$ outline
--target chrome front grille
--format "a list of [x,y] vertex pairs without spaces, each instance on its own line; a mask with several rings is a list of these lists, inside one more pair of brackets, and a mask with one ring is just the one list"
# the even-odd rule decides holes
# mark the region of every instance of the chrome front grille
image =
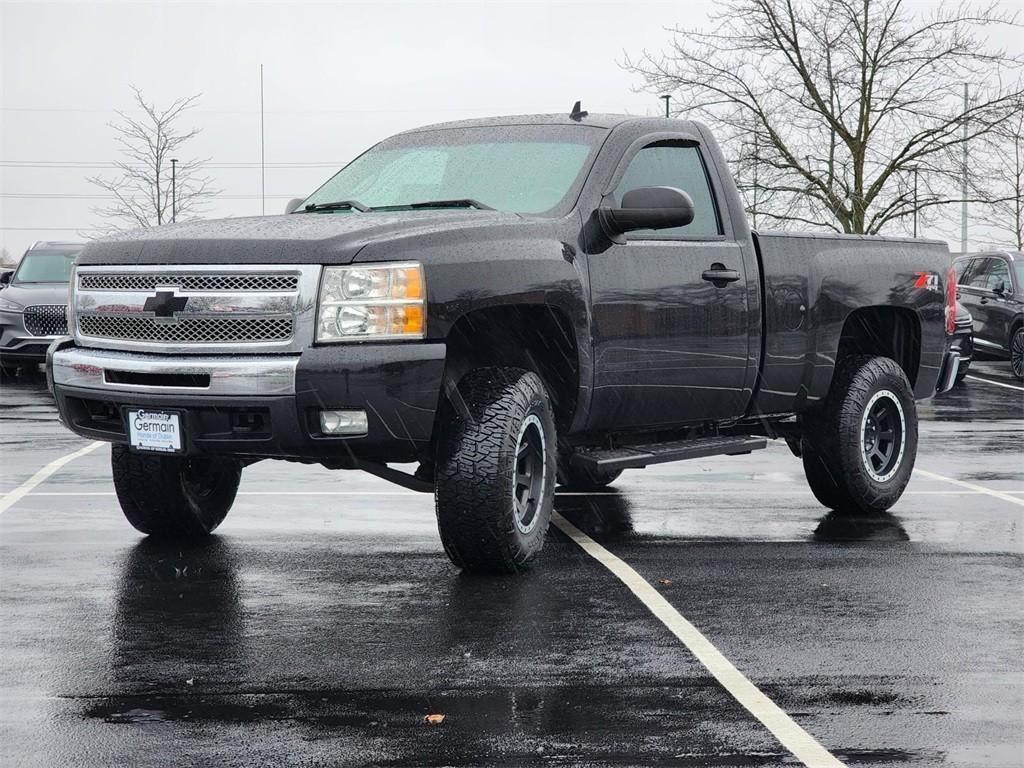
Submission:
[[298,352],[312,343],[314,318],[321,266],[315,265],[289,265],[269,270],[266,265],[233,265],[78,266],[72,288],[75,339],[82,346],[116,350],[177,354],[221,354],[265,352]]
[[86,336],[126,341],[167,342],[190,344],[260,343],[286,341],[292,338],[294,321],[292,317],[255,317],[245,318],[223,317],[184,318],[172,323],[163,323],[158,318],[134,316],[84,315],[79,318],[79,331]]
[[58,336],[67,334],[67,307],[63,305],[33,305],[25,308],[23,317],[26,331],[33,336]]
[[176,287],[183,291],[200,292],[291,292],[297,290],[299,277],[295,274],[265,273],[248,274],[171,272],[159,273],[134,273],[128,272],[84,273],[78,275],[79,288],[83,290],[106,291],[145,291],[159,288]]

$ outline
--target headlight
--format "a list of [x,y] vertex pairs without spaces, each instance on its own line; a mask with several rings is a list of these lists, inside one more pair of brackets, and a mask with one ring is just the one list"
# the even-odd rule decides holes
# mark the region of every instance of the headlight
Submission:
[[425,332],[425,288],[422,265],[416,263],[324,267],[319,297],[316,342],[323,343],[377,339],[399,339],[422,338]]
[[22,312],[24,308],[23,306],[13,301],[0,297],[0,310],[14,312]]

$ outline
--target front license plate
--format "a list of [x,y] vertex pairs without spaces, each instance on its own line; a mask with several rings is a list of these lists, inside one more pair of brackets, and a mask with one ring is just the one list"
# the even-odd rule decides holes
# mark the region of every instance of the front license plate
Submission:
[[180,419],[180,414],[166,411],[142,410],[128,410],[127,417],[129,432],[129,440],[131,447],[138,450],[165,453],[181,453],[183,443]]

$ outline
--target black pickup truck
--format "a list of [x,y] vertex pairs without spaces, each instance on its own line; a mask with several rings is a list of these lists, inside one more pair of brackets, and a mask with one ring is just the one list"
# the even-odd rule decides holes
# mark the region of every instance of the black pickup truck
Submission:
[[748,453],[779,437],[801,458],[813,493],[822,503],[843,513],[883,512],[899,499],[911,475],[917,446],[916,401],[950,388],[958,370],[957,352],[951,349],[956,289],[945,243],[873,237],[752,232],[722,153],[706,127],[690,121],[587,114],[576,107],[569,116],[519,116],[457,122],[408,131],[378,143],[282,216],[193,222],[142,230],[94,242],[81,253],[72,282],[70,336],[50,346],[47,373],[64,423],[79,435],[112,442],[113,480],[124,515],[140,532],[163,536],[203,536],[218,526],[232,505],[244,465],[271,458],[368,471],[405,487],[434,492],[441,539],[451,560],[468,570],[517,571],[529,565],[544,544],[556,484],[587,490],[611,484],[623,469],[689,458]]

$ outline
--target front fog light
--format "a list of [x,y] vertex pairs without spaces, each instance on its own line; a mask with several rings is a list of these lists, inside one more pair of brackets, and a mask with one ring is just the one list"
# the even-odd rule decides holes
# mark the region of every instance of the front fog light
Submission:
[[361,410],[325,410],[320,412],[320,424],[322,433],[331,435],[364,436],[368,433],[368,424],[366,412]]

